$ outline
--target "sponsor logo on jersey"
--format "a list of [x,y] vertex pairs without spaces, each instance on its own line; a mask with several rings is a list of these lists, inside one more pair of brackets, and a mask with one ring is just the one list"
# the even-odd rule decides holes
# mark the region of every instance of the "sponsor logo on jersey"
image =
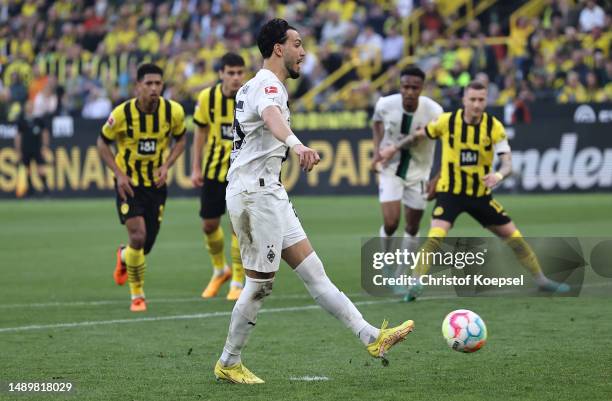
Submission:
[[278,88],[274,86],[269,86],[264,88],[265,94],[277,94],[278,92]]

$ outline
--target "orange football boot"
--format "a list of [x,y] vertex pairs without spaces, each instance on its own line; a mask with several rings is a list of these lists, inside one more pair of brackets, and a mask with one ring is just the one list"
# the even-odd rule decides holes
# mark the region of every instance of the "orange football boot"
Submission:
[[232,275],[231,269],[225,267],[222,274],[218,275],[213,275],[204,291],[202,292],[201,296],[206,299],[215,297],[219,291],[222,285],[227,281],[231,279]]
[[141,297],[133,298],[130,307],[130,311],[135,312],[145,312],[147,309],[147,307],[145,299]]
[[123,245],[118,247],[116,254],[116,265],[115,269],[113,273],[113,277],[117,285],[121,286],[125,284],[128,279],[127,269],[126,264],[122,262],[121,257],[121,252],[124,247]]

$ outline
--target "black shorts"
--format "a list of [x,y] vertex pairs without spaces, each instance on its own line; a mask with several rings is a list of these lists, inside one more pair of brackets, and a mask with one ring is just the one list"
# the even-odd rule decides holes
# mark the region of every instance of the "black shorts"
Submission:
[[446,221],[453,224],[456,219],[462,212],[466,212],[476,220],[484,227],[502,225],[511,222],[510,218],[506,213],[502,205],[493,199],[491,195],[487,195],[480,197],[475,197],[463,195],[457,195],[441,192],[436,193],[436,204],[432,213],[432,218]]
[[24,152],[22,155],[22,162],[26,167],[30,167],[31,161],[35,161],[36,163],[40,165],[45,164],[45,162],[42,156],[42,154],[40,150],[36,150],[38,151],[34,151]]
[[134,193],[133,197],[128,197],[126,201],[122,200],[117,191],[116,198],[117,209],[121,224],[125,224],[129,218],[140,216],[144,218],[146,233],[144,248],[145,254],[148,254],[152,248],[159,232],[163,216],[167,194],[167,186],[161,188],[137,186],[133,187]]
[[203,186],[201,189],[200,201],[201,205],[199,214],[202,219],[212,219],[221,217],[226,212],[226,202],[225,198],[227,182],[221,182],[217,180],[212,180],[205,178]]

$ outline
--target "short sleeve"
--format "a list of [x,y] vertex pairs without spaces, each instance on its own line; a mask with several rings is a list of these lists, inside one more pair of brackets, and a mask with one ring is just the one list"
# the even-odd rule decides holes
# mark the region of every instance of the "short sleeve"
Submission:
[[505,130],[502,124],[497,118],[493,117],[492,116],[493,121],[493,125],[491,135],[493,144],[496,144],[503,141],[507,139],[507,134],[506,136]]
[[432,117],[435,118],[439,118],[444,112],[443,107],[437,103],[433,103],[432,112]]
[[207,105],[209,104],[209,100],[211,88],[206,88],[200,92],[195,106],[194,115],[194,123],[202,127],[206,126],[210,124],[209,115],[206,111],[207,111]]
[[172,135],[176,137],[182,136],[186,131],[185,119],[185,115],[183,107],[178,102],[174,102],[172,109]]
[[264,81],[261,85],[251,96],[253,96],[255,101],[256,109],[257,114],[262,117],[264,111],[267,107],[272,105],[277,106],[281,109],[286,105],[287,99],[285,99],[284,88],[282,88],[280,83],[272,81]]
[[122,105],[114,109],[104,124],[101,131],[101,135],[103,139],[107,142],[112,142],[116,140],[119,132],[120,132],[123,118],[123,113],[121,109]]
[[383,98],[381,97],[377,102],[375,106],[374,115],[373,113],[372,121],[376,122],[380,122],[383,121]]
[[448,126],[450,115],[450,113],[442,113],[438,118],[432,121],[426,125],[425,130],[426,135],[430,138],[433,139],[443,136],[445,129],[448,131]]

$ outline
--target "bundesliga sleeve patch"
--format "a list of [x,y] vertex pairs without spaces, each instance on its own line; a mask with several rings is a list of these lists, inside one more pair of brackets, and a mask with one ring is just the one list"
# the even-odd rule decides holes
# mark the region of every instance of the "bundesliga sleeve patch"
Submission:
[[113,117],[112,118],[112,114],[107,120],[107,124],[111,127],[113,126],[115,121]]
[[277,94],[278,92],[278,88],[274,86],[267,86],[269,87],[265,87],[264,90],[266,95],[273,94]]

